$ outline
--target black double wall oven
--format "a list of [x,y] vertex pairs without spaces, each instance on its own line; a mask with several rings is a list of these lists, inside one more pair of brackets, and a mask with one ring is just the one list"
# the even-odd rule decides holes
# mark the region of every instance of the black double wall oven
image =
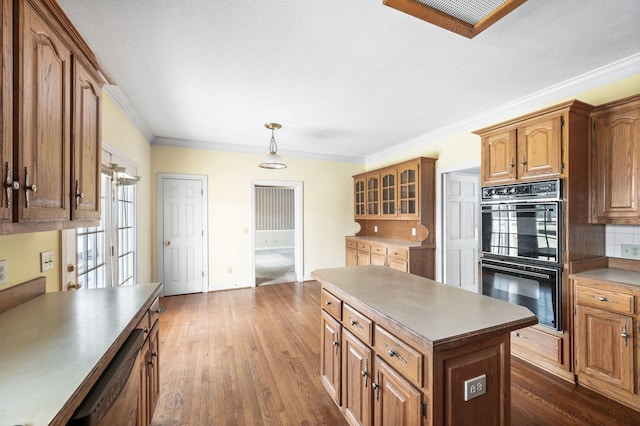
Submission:
[[482,211],[482,294],[528,307],[538,318],[539,324],[562,331],[562,204],[560,179],[550,181],[516,184],[483,188],[481,205]]

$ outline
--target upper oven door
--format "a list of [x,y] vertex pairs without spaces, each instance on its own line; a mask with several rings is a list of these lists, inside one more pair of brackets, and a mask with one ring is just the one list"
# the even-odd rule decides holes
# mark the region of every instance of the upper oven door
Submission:
[[524,258],[530,260],[548,262],[558,264],[562,261],[561,256],[561,227],[560,202],[554,201],[546,202],[488,203],[482,204],[482,253],[502,257]]

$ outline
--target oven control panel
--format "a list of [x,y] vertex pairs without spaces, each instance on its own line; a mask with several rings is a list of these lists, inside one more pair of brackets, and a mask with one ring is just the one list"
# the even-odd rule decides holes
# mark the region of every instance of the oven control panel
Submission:
[[529,199],[550,199],[559,200],[561,196],[560,189],[560,179],[546,181],[514,184],[508,185],[485,187],[482,190],[482,200],[487,201]]

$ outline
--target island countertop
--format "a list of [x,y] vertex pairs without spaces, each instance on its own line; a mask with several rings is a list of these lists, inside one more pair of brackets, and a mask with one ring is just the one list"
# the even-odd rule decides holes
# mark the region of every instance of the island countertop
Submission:
[[461,338],[497,329],[514,330],[536,324],[538,319],[530,310],[522,306],[505,302],[494,298],[473,293],[421,277],[394,270],[383,266],[357,266],[315,270],[310,274],[314,279],[342,293],[340,296],[348,295],[431,342],[433,346],[454,341]]
[[66,413],[60,412],[76,409],[69,406],[69,400],[79,404],[129,333],[136,325],[160,291],[161,283],[114,288],[50,293],[44,294],[0,314],[0,425],[43,425],[67,422]]

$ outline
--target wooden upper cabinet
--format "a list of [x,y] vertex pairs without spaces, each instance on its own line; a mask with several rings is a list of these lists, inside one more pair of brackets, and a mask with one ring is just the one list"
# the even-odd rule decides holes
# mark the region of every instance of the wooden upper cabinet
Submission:
[[519,179],[538,178],[548,178],[559,177],[562,172],[562,130],[564,123],[564,115],[556,115],[549,117],[544,117],[530,121],[518,128],[517,133],[517,174]]
[[602,223],[640,224],[640,209],[638,201],[640,197],[640,95],[601,106],[592,113],[591,170],[591,223]]
[[399,167],[397,172],[398,180],[398,216],[402,219],[416,219],[420,217],[420,205],[419,201],[420,187],[420,162],[408,164]]
[[0,81],[0,176],[2,180],[2,190],[0,194],[0,223],[12,221],[12,210],[13,194],[12,185],[14,181],[12,126],[12,43],[11,23],[12,15],[12,1],[1,1],[0,6],[0,44],[2,51],[0,55],[0,68],[1,72]]
[[366,218],[366,180],[364,177],[354,178],[354,218]]
[[366,213],[367,217],[378,217],[380,214],[380,203],[379,199],[380,183],[380,176],[376,174],[377,175],[372,175],[366,176]]
[[72,219],[100,219],[101,194],[101,119],[101,87],[94,72],[77,59],[74,63],[74,94],[75,98],[73,116],[74,130],[72,142],[72,169],[71,182],[72,186],[71,197],[71,205]]
[[488,134],[482,137],[482,177],[483,185],[487,185],[501,183],[515,182],[516,178],[516,130],[509,131],[500,131]]
[[380,180],[381,184],[380,191],[380,204],[381,216],[385,218],[393,218],[397,217],[397,168],[392,168],[390,169],[386,169],[380,172]]
[[544,179],[561,177],[563,171],[562,154],[562,135],[564,124],[564,112],[524,120],[518,123],[487,131],[482,130],[475,132],[481,136],[482,152],[482,186],[512,183],[522,180]]
[[19,222],[62,221],[70,219],[69,201],[70,125],[70,112],[71,52],[65,43],[33,7],[29,1],[16,2],[19,8],[19,19],[17,39],[18,47],[16,58],[18,71],[16,92],[22,95],[16,100],[17,118],[15,137],[17,142],[17,164],[20,187],[14,208]]

